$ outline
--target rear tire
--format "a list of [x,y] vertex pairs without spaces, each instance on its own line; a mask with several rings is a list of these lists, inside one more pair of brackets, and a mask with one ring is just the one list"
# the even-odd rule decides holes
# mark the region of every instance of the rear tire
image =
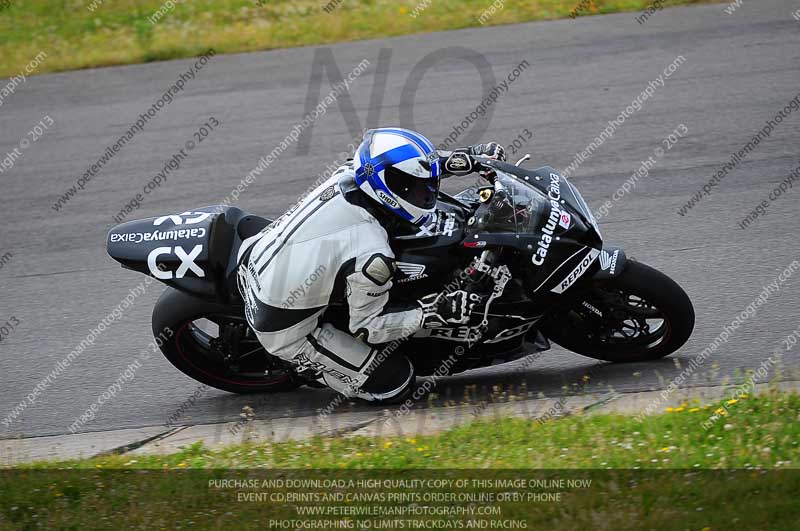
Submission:
[[[277,369],[268,372],[271,364],[277,367],[279,363],[263,350],[247,324],[241,312],[237,312],[237,308],[203,300],[171,288],[167,288],[157,302],[152,315],[153,336],[162,338],[161,351],[174,367],[193,379],[221,390],[236,393],[260,393],[292,390],[300,385],[289,371]],[[252,355],[241,356],[234,371],[221,352],[210,346],[210,342],[220,340],[212,334],[215,325],[219,336],[224,328],[234,326],[247,332],[250,337],[243,338],[239,345],[253,350]]]
[[[675,352],[689,339],[694,327],[695,315],[691,301],[683,289],[670,278],[657,270],[640,262],[628,260],[625,270],[616,277],[586,286],[568,308],[557,308],[544,319],[541,330],[551,340],[566,349],[591,358],[614,362],[635,362],[659,359]],[[648,320],[662,323],[657,326],[651,326]],[[638,336],[633,335],[633,330],[640,328]],[[623,318],[627,309],[629,318]],[[638,318],[644,322],[637,323]]]

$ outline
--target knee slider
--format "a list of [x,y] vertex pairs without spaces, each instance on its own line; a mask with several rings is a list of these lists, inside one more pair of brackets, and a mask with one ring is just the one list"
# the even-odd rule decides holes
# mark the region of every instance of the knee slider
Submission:
[[414,378],[414,369],[409,359],[403,355],[392,355],[376,366],[359,391],[370,393],[382,400],[403,400],[413,386]]

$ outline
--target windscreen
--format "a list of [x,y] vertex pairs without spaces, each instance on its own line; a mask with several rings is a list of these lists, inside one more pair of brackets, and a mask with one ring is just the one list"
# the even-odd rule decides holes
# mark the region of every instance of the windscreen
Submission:
[[481,205],[476,212],[475,221],[469,228],[469,232],[509,232],[522,234],[533,232],[537,226],[542,226],[543,220],[550,211],[547,199],[542,193],[530,186],[502,173],[498,172],[497,179],[501,181],[505,188],[505,192],[495,193],[489,201]]

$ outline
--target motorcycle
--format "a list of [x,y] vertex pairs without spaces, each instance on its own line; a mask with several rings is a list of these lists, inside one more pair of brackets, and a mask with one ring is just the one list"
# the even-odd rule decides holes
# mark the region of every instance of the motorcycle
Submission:
[[[418,375],[429,375],[447,366],[447,375],[509,361],[549,349],[551,341],[577,354],[612,362],[652,361],[675,352],[690,338],[694,325],[694,308],[685,291],[664,273],[626,256],[622,248],[604,244],[598,224],[580,193],[564,176],[547,166],[531,170],[521,167],[528,154],[515,164],[482,158],[473,167],[488,183],[474,185],[453,196],[440,191],[435,214],[423,225],[394,236],[391,243],[397,263],[391,299],[413,303],[425,294],[462,289],[483,295],[483,302],[466,324],[419,330],[411,336],[385,347],[409,356]],[[124,267],[154,277],[168,286],[154,307],[151,327],[165,357],[179,370],[199,382],[233,393],[257,393],[285,390],[315,383],[290,363],[265,352],[245,320],[243,302],[237,286],[238,255],[243,243],[269,229],[271,221],[234,207],[218,205],[176,214],[132,221],[116,226],[108,233],[107,252]],[[324,318],[347,331],[343,301],[332,300]]]

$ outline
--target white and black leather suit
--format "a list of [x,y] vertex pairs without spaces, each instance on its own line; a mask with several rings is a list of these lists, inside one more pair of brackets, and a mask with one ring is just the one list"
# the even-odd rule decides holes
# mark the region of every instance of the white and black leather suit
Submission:
[[[311,371],[321,382],[344,395],[374,401],[400,401],[409,392],[414,380],[414,367],[404,355],[386,355],[397,349],[397,341],[412,335],[421,328],[466,322],[474,303],[464,291],[424,296],[417,305],[390,306],[389,296],[396,267],[388,231],[396,231],[398,221],[362,192],[356,184],[353,164],[351,160],[341,167],[326,181],[257,235],[245,241],[240,252],[239,285],[245,304],[246,318],[267,352],[298,365],[300,371]],[[504,159],[504,149],[495,142],[449,152],[439,152],[444,173],[463,175],[473,170],[470,155],[488,155]],[[325,314],[332,302],[342,302],[348,313],[344,319],[331,319]],[[348,323],[338,328],[331,324],[334,320]],[[449,164],[457,159],[460,164]]]
[[[245,306],[247,320],[267,352],[319,374],[326,385],[346,395],[372,400],[388,400],[401,397],[413,381],[413,367],[405,357],[393,356],[386,359],[377,356],[381,346],[414,334],[422,325],[423,311],[420,306],[390,309],[388,303],[395,268],[394,257],[384,225],[392,225],[384,213],[355,186],[352,161],[337,170],[331,177],[263,231],[244,244],[240,256],[239,283]],[[344,300],[349,314],[348,332],[338,329],[321,318],[332,300]]]

